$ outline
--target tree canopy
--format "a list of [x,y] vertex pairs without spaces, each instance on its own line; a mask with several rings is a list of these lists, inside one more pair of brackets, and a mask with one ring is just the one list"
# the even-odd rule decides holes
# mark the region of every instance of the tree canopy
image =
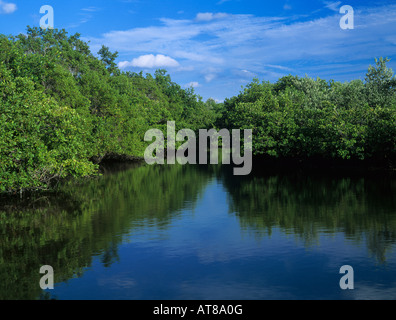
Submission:
[[147,144],[143,141],[145,132],[152,128],[165,130],[168,121],[175,121],[177,130],[187,128],[195,131],[206,128],[253,129],[253,154],[270,157],[299,159],[304,158],[378,160],[394,166],[396,156],[396,80],[392,70],[386,66],[389,59],[384,58],[376,59],[376,64],[369,67],[365,81],[357,80],[343,83],[290,75],[281,78],[275,83],[255,79],[236,96],[217,104],[213,99],[205,101],[190,88],[184,88],[173,81],[166,70],[157,70],[153,75],[121,71],[116,65],[117,54],[104,45],[96,55],[91,52],[89,44],[81,40],[79,34],[70,35],[64,30],[27,27],[27,33],[16,36],[0,35],[0,193],[29,189],[48,189],[52,182],[64,177],[86,177],[98,173],[97,162],[110,157],[142,157]]
[[144,134],[150,128],[165,128],[167,121],[175,121],[180,126],[194,129],[211,127],[215,120],[214,113],[192,89],[185,89],[173,82],[165,70],[158,70],[154,75],[141,73],[121,72],[115,63],[118,53],[112,53],[108,47],[102,46],[96,57],[89,49],[89,45],[80,39],[80,34],[69,35],[65,30],[32,28],[28,26],[26,35],[10,36],[0,36],[0,145],[0,192],[35,188],[47,189],[52,180],[68,176],[89,176],[98,171],[95,163],[106,157],[121,155],[142,157],[145,149]]
[[253,150],[256,155],[263,155],[271,157],[301,159],[313,158],[317,159],[370,160],[393,166],[396,159],[396,90],[394,72],[385,65],[390,59],[376,59],[376,65],[369,67],[365,82],[358,80],[343,83],[290,75],[283,77],[273,84],[265,81],[261,83],[256,79],[244,88],[238,96],[226,99],[221,116],[221,123],[231,128],[253,129]]

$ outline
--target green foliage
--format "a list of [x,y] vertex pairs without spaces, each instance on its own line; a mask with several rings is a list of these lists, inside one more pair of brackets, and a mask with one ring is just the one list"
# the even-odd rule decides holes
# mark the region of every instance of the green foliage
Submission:
[[396,158],[396,97],[393,72],[385,66],[389,60],[380,58],[375,67],[369,67],[365,83],[359,80],[343,83],[331,81],[327,82],[321,79],[301,78],[290,75],[282,78],[275,84],[261,83],[255,78],[238,96],[225,100],[225,109],[221,114],[222,120],[216,120],[230,128],[253,129],[253,148],[255,154],[281,158],[304,159],[312,158],[319,159],[340,159],[371,160],[392,166]]
[[49,188],[50,182],[62,177],[71,176],[83,177],[94,174],[98,170],[90,160],[100,161],[104,158],[119,157],[137,158],[143,156],[146,145],[143,138],[146,131],[151,128],[166,129],[167,121],[176,121],[179,129],[187,127],[195,130],[212,126],[215,121],[215,110],[208,107],[192,89],[183,89],[177,84],[171,81],[165,70],[158,70],[154,76],[120,71],[115,63],[118,53],[111,53],[108,47],[102,46],[97,57],[90,52],[88,44],[80,40],[79,34],[69,36],[65,30],[32,28],[28,26],[26,35],[22,34],[16,37],[7,37],[0,34],[0,138],[0,192],[26,189]]
[[387,68],[386,63],[390,61],[390,59],[384,58],[379,59],[375,59],[376,66],[370,66],[367,73],[366,78],[366,88],[367,100],[370,106],[373,107],[381,106],[383,107],[388,106],[391,104],[396,105],[396,78],[393,76],[394,74],[392,69]]
[[28,26],[26,34],[7,37],[0,34],[0,192],[34,188],[49,188],[50,182],[69,175],[82,177],[94,174],[97,168],[89,160],[100,161],[105,158],[118,157],[142,158],[146,145],[143,138],[146,131],[152,128],[165,130],[168,121],[176,121],[176,129],[189,128],[195,131],[206,128],[254,129],[254,153],[275,157],[300,158],[319,157],[329,159],[370,159],[385,160],[391,163],[395,158],[396,81],[392,70],[386,67],[387,59],[376,60],[376,66],[370,66],[364,83],[359,80],[344,83],[299,77],[290,75],[282,78],[275,84],[254,79],[239,95],[217,104],[212,98],[205,102],[195,93],[193,88],[184,89],[172,80],[165,70],[157,70],[154,75],[119,71],[115,61],[118,56],[103,45],[96,57],[91,53],[88,44],[82,41],[79,34],[69,35],[65,30],[32,28]]
[[110,73],[119,73],[119,71],[117,68],[115,61],[118,56],[118,52],[112,54],[108,47],[104,46],[102,46],[102,47],[98,53],[101,57],[101,59],[105,64]]
[[5,69],[4,65],[0,65],[0,115],[0,134],[1,138],[0,143],[0,191],[9,191],[22,188],[37,188],[47,187],[50,181],[55,178],[69,176],[84,176],[93,174],[96,169],[94,165],[87,160],[87,156],[85,132],[89,127],[89,123],[74,110],[69,107],[61,107],[54,100],[43,93],[34,89],[34,84],[31,80],[19,77],[12,79],[10,72]]

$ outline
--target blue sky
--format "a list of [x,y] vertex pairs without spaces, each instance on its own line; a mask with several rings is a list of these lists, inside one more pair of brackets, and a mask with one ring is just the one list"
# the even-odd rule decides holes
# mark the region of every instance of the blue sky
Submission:
[[[120,0],[45,1],[29,0],[0,0],[0,33],[14,35],[25,32],[27,25],[39,26],[41,5],[50,5],[54,8],[55,28],[65,29],[71,34],[80,33],[83,39],[90,42],[92,51],[96,53],[103,44],[120,53],[117,62],[122,70],[149,73],[161,68],[166,69],[174,81],[185,87],[193,86],[197,94],[201,95],[205,100],[210,97],[220,101],[235,95],[254,78],[273,82],[285,75],[289,74],[342,81],[364,78],[368,67],[376,57],[388,57],[393,60],[388,64],[396,71],[396,1],[368,1],[362,0],[334,1],[314,0],[306,1],[296,0],[264,1],[216,0],[212,1]],[[340,28],[340,8],[344,5],[350,5],[354,10],[354,30],[344,30]]]

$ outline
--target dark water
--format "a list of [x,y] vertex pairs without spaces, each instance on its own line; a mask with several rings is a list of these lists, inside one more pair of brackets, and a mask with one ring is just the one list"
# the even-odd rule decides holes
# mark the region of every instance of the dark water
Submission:
[[[198,300],[294,299],[396,299],[396,180],[385,174],[343,174],[272,170],[252,173],[249,177],[233,177],[232,168],[217,166],[137,166],[108,172],[104,177],[79,184],[71,183],[55,196],[32,196],[25,200],[3,201],[0,206],[0,299],[139,299],[150,300],[165,299]],[[55,289],[43,291],[38,284],[42,275],[39,271],[42,265],[52,265],[55,276]],[[342,276],[339,271],[344,264],[354,268],[354,290],[341,290],[339,283]]]

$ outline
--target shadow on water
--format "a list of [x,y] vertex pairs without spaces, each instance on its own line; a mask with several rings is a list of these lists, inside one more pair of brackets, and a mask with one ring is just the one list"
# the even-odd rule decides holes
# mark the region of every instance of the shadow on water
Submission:
[[122,170],[119,165],[106,168],[108,174],[103,177],[77,185],[72,181],[56,194],[35,196],[24,199],[3,199],[0,205],[0,299],[33,299],[42,296],[39,285],[40,275],[39,270],[42,265],[51,265],[56,271],[55,282],[62,282],[79,276],[91,265],[93,256],[101,255],[103,264],[109,267],[117,258],[117,247],[122,241],[122,236],[143,227],[167,228],[180,209],[186,206],[193,206],[210,178],[210,174],[187,166],[160,166],[154,167],[144,166],[134,167],[129,170]]
[[396,241],[396,178],[393,173],[382,171],[368,171],[345,169],[332,169],[323,171],[323,168],[304,168],[297,166],[267,166],[262,163],[256,163],[251,175],[243,177],[234,177],[231,168],[223,167],[218,177],[223,183],[229,195],[229,203],[230,211],[238,216],[242,228],[259,236],[271,235],[273,228],[279,228],[288,234],[293,234],[307,245],[316,244],[321,233],[332,234],[340,231],[348,238],[357,242],[365,241],[370,252],[380,263],[386,263],[386,253]]
[[103,166],[104,177],[78,184],[71,181],[55,194],[36,196],[32,195],[25,199],[2,199],[0,205],[0,299],[51,299],[50,294],[43,292],[38,285],[41,276],[38,271],[42,265],[51,265],[56,270],[55,283],[62,282],[81,276],[92,263],[93,257],[100,256],[103,266],[109,267],[118,260],[118,248],[125,236],[143,228],[167,229],[184,208],[194,208],[210,181],[216,178],[224,186],[229,198],[229,213],[238,217],[242,230],[253,233],[260,238],[272,233],[273,228],[278,228],[310,245],[316,241],[322,232],[329,233],[342,232],[349,238],[357,242],[365,241],[368,249],[380,263],[386,263],[387,251],[396,241],[396,180],[388,176],[316,172],[290,169],[278,170],[257,167],[254,173],[246,177],[234,177],[230,166],[156,166],[119,164]]

